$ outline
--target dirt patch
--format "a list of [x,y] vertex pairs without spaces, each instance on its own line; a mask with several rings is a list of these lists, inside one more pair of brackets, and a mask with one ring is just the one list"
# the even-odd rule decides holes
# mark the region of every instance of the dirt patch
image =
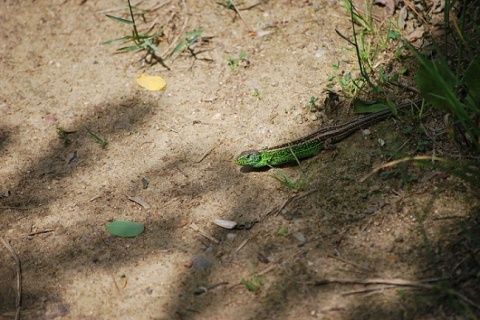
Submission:
[[[242,170],[232,161],[241,151],[286,142],[339,119],[352,118],[347,108],[328,114],[324,110],[315,116],[304,107],[311,96],[326,97],[323,93],[332,65],[340,63],[355,68],[356,56],[335,33],[335,28],[349,34],[348,14],[337,1],[269,1],[241,11],[243,21],[232,11],[212,1],[170,1],[145,16],[147,24],[168,22],[166,31],[168,42],[161,44],[161,51],[166,50],[182,32],[203,29],[210,40],[200,46],[197,59],[187,54],[166,62],[170,69],[143,64],[142,54],[114,54],[115,48],[101,43],[128,34],[130,29],[106,18],[105,11],[121,6],[120,1],[38,1],[27,3],[4,1],[0,15],[1,35],[0,88],[0,176],[2,237],[9,241],[22,263],[23,290],[21,308],[22,319],[161,319],[184,318],[214,319],[309,318],[403,318],[444,317],[458,301],[454,295],[433,295],[420,284],[438,284],[452,274],[471,275],[478,271],[478,242],[471,260],[455,261],[454,256],[474,240],[479,213],[467,186],[448,176],[402,166],[359,182],[375,165],[388,159],[387,151],[412,142],[402,134],[401,122],[390,120],[373,128],[368,136],[359,133],[338,145],[336,151],[328,151],[302,163],[308,170],[308,187],[275,215],[264,218],[296,194],[270,177],[275,171]],[[0,314],[5,320],[15,316],[16,270],[10,252],[1,248]],[[145,224],[145,233],[134,239],[116,238],[106,232],[104,224],[112,220],[132,220]],[[141,90],[133,80],[143,71],[165,77],[168,89],[154,93]],[[367,280],[373,279],[405,279],[419,284],[412,289],[392,284],[338,284],[337,279]],[[479,301],[478,280],[465,276],[456,287],[473,301]],[[212,223],[217,218],[238,221],[243,230],[223,230]],[[234,70],[227,62],[228,56],[235,58],[244,51],[247,59]],[[86,126],[110,143],[103,149],[85,131]],[[72,132],[68,146],[57,137],[57,126]],[[127,198],[135,195],[151,205],[147,210]],[[300,174],[297,166],[281,168],[290,178]],[[192,228],[193,223],[219,242],[211,241]],[[146,9],[157,6],[152,0],[139,4]],[[260,33],[249,34],[244,22]],[[376,142],[379,138],[386,142],[384,149]]]

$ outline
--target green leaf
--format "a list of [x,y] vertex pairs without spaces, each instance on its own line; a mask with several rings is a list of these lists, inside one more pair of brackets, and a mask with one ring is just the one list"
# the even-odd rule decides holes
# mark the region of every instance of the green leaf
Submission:
[[278,230],[278,235],[284,236],[288,234],[288,229],[285,227],[283,227]]
[[478,110],[480,107],[480,64],[479,60],[474,60],[469,66],[465,72],[464,81],[468,88],[467,95],[467,99],[470,105]]
[[392,106],[389,104],[370,101],[366,101],[358,99],[354,101],[354,109],[356,113],[372,113],[382,111],[388,109],[392,109]]
[[135,237],[141,234],[144,230],[144,225],[140,223],[127,221],[114,221],[106,224],[106,228],[108,232],[116,236],[127,238],[125,237]]
[[170,54],[169,56],[171,57],[173,55],[181,49],[186,45],[186,41],[184,40],[182,40],[173,50]]
[[458,80],[449,68],[445,61],[430,61],[420,56],[419,59],[421,64],[416,74],[415,81],[425,100],[431,104],[448,110],[449,106],[451,106],[456,95],[455,91],[458,86]]
[[117,51],[121,51],[126,52],[140,50],[141,48],[141,46],[137,45],[133,45],[135,46],[122,47],[117,49]]
[[121,37],[123,38],[119,38],[103,42],[102,45],[106,45],[118,43],[127,41],[128,39],[129,41],[128,37]]
[[244,285],[247,290],[251,292],[255,292],[257,289],[257,287],[251,282],[247,280],[243,279],[242,278],[241,283]]
[[189,39],[192,38],[198,38],[198,36],[199,36],[205,31],[203,30],[196,30],[194,31],[188,32],[185,34],[185,38]]
[[387,35],[387,39],[392,39],[394,40],[399,38],[400,37],[400,33],[394,30],[390,30]]
[[124,19],[122,18],[115,17],[110,15],[106,14],[106,16],[115,21],[126,24],[131,25],[135,24],[134,23],[133,21]]

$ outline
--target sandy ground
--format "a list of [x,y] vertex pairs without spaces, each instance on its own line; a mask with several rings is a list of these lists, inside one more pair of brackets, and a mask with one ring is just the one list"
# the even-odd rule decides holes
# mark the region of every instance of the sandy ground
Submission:
[[[189,1],[141,2],[140,8],[156,8],[138,19],[141,26],[158,28],[167,23],[159,52],[164,53],[185,32],[203,29],[205,41],[195,47],[197,60],[186,52],[165,61],[170,70],[143,62],[143,53],[115,54],[116,46],[103,46],[102,42],[129,34],[129,28],[105,17],[105,13],[128,18],[125,10],[110,11],[124,4],[120,1],[3,1],[0,10],[0,235],[11,244],[21,263],[22,286],[21,319],[381,319],[448,318],[461,313],[461,300],[442,291],[421,290],[422,280],[433,279],[430,286],[455,277],[448,287],[474,301],[479,301],[478,278],[479,249],[471,250],[472,235],[479,231],[479,208],[467,185],[449,176],[408,166],[398,166],[359,183],[375,166],[389,159],[389,152],[407,144],[406,150],[415,150],[416,140],[401,133],[406,124],[393,118],[371,128],[368,136],[359,132],[335,148],[301,163],[308,171],[305,190],[296,194],[271,177],[275,170],[244,170],[233,162],[242,150],[275,145],[309,134],[321,126],[355,118],[349,106],[309,113],[305,106],[312,95],[325,100],[325,87],[336,63],[344,70],[356,70],[356,55],[334,31],[350,32],[349,16],[338,1],[264,1],[241,13],[244,20],[214,1]],[[14,319],[17,291],[16,263],[4,245],[0,248],[0,319]],[[147,230],[139,236],[125,240],[108,234],[104,224],[115,219],[142,222]],[[166,78],[167,90],[157,92],[144,91],[134,81],[141,72]],[[244,229],[225,230],[212,223],[217,218],[237,221]],[[235,70],[226,62],[229,55],[234,58],[244,51],[246,58]],[[67,146],[57,137],[57,127],[73,132]],[[86,126],[110,143],[103,149],[86,131]],[[297,165],[280,169],[291,178],[300,173]],[[421,120],[427,126],[442,118],[431,114]],[[150,204],[148,210],[127,198],[138,197]],[[457,257],[467,251],[473,255],[465,261]],[[400,286],[400,281],[412,281],[413,287]],[[383,280],[370,286],[360,281]],[[245,9],[256,2],[245,2],[240,6]],[[331,285],[317,283],[326,279],[334,281]],[[194,226],[214,238],[205,238]],[[266,215],[281,208],[279,215]],[[471,316],[480,312],[471,306]],[[343,284],[333,280],[357,281]],[[258,34],[250,33],[245,23]],[[146,189],[141,179],[149,181]]]

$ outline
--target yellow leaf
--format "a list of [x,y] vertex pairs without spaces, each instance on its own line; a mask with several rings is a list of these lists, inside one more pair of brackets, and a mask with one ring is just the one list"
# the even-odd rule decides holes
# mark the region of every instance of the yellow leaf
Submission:
[[136,79],[137,84],[149,91],[156,91],[164,89],[166,86],[166,82],[162,77],[158,76],[151,76],[143,74],[139,75]]

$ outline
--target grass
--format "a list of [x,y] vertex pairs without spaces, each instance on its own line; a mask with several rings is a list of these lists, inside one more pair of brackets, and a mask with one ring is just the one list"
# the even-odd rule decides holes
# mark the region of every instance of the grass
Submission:
[[124,46],[117,49],[117,51],[121,52],[125,52],[138,51],[145,50],[153,59],[161,64],[165,68],[170,69],[164,62],[162,58],[156,55],[158,48],[156,44],[159,40],[158,41],[159,37],[163,35],[163,29],[156,32],[152,34],[147,34],[139,33],[135,18],[133,11],[134,7],[131,5],[130,0],[128,0],[128,7],[130,16],[130,20],[121,18],[110,15],[105,15],[109,18],[119,23],[128,25],[132,27],[132,35],[130,35],[115,39],[107,41],[103,43],[105,45],[116,44],[120,43],[125,44],[133,42],[133,45]]
[[85,127],[85,128],[90,135],[90,136],[94,138],[94,140],[102,146],[102,148],[104,148],[108,145],[108,141],[107,141],[104,139],[95,134],[94,132],[89,129],[90,128]]
[[310,184],[310,180],[308,176],[302,171],[300,169],[300,171],[296,178],[291,178],[280,169],[278,169],[274,168],[275,172],[275,173],[270,175],[270,178],[271,177],[278,181],[282,185],[291,190],[297,192],[299,192],[306,189],[306,187]]
[[172,51],[169,55],[169,57],[170,57],[177,53],[180,53],[184,51],[188,51],[191,55],[195,57],[196,55],[192,47],[197,41],[199,38],[204,32],[204,30],[194,30],[196,31],[187,32],[184,36],[183,38]]
[[[480,45],[478,41],[479,35],[474,32],[480,28],[478,19],[468,18],[468,5],[464,5],[459,18],[450,15],[452,1],[446,0],[444,22],[447,31],[443,38],[432,39],[437,55],[435,59],[426,57],[406,41],[402,42],[397,29],[390,23],[386,23],[386,27],[377,27],[372,18],[370,6],[367,6],[363,15],[348,1],[343,2],[352,20],[352,36],[348,37],[337,31],[338,35],[344,39],[354,50],[357,58],[358,76],[353,76],[353,71],[341,71],[339,65],[333,65],[334,74],[329,77],[328,89],[339,87],[341,96],[354,100],[356,104],[361,104],[362,100],[387,100],[391,97],[403,94],[390,88],[398,88],[401,76],[415,74],[416,89],[424,100],[440,112],[449,114],[451,121],[447,128],[447,135],[457,144],[458,154],[454,159],[434,157],[427,161],[414,157],[408,158],[422,166],[442,171],[458,177],[480,187],[480,168],[478,160],[480,156],[480,76]],[[377,62],[380,53],[386,50],[393,51],[393,56],[400,64],[392,71],[387,73],[385,66]],[[434,147],[429,139],[417,138],[415,152],[427,153]],[[447,53],[450,48],[445,43],[454,44],[458,54],[452,58]],[[408,50],[414,59],[407,60],[399,54],[401,50]],[[473,3],[469,5],[475,7]]]
[[69,136],[69,135],[74,133],[77,131],[68,131],[60,127],[57,127],[56,130],[58,136],[64,143],[66,145],[70,144],[72,141]]
[[387,74],[380,63],[378,67],[376,62],[380,59],[380,54],[389,49],[392,44],[391,40],[399,39],[399,32],[395,25],[389,21],[382,28],[378,28],[374,22],[372,11],[372,3],[365,6],[365,13],[363,16],[352,4],[350,0],[342,2],[351,16],[352,37],[344,36],[340,31],[336,30],[336,33],[352,47],[355,49],[354,54],[357,60],[360,75],[356,76],[350,71],[342,71],[339,64],[332,65],[333,75],[329,75],[327,89],[333,89],[338,85],[343,96],[348,99],[356,99],[363,95],[372,95],[381,96],[384,92],[384,87],[399,80],[399,74]]
[[[426,166],[451,174],[480,187],[480,167],[479,163],[480,153],[480,57],[480,45],[478,41],[480,34],[474,34],[480,27],[480,21],[468,19],[467,9],[468,5],[464,5],[459,22],[448,14],[453,2],[446,0],[445,5],[444,24],[448,26],[445,39],[440,39],[434,42],[438,56],[434,59],[429,59],[414,48],[410,47],[418,62],[419,66],[415,81],[423,98],[435,108],[451,117],[451,121],[447,126],[447,136],[456,142],[458,153],[457,159],[452,159],[445,158],[436,163],[422,163]],[[453,56],[448,55],[448,49],[441,44],[440,40],[450,43],[454,43],[458,54]],[[453,21],[453,27],[448,21]],[[478,4],[472,3],[473,8]]]
[[[366,100],[389,99],[394,96],[402,96],[405,92],[398,86],[403,76],[414,76],[416,88],[412,90],[418,93],[433,110],[426,115],[423,106],[416,110],[418,119],[428,120],[429,126],[410,127],[408,131],[417,134],[411,136],[409,150],[395,156],[399,159],[385,165],[394,166],[396,174],[401,175],[404,182],[411,183],[407,164],[412,163],[422,168],[444,172],[462,180],[477,190],[480,186],[480,34],[480,20],[477,15],[480,1],[458,3],[446,0],[444,9],[443,36],[431,39],[433,46],[432,54],[426,55],[410,43],[399,38],[393,26],[382,31],[370,18],[368,9],[363,16],[347,2],[352,22],[352,34],[349,38],[337,32],[354,50],[358,64],[358,77],[351,71],[340,71],[340,65],[334,66],[334,75],[329,78],[329,90],[336,87],[341,90],[340,95],[353,100]],[[433,209],[433,203],[429,203],[424,211],[414,215],[418,224],[418,232],[425,255],[426,264],[433,266],[433,272],[440,280],[426,289],[430,295],[425,296],[425,303],[438,305],[447,314],[453,313],[466,318],[476,318],[480,308],[478,302],[472,299],[478,294],[478,262],[474,257],[479,248],[478,231],[478,208],[474,209],[468,223],[464,223],[460,229],[467,230],[459,237],[451,238],[451,232],[441,239],[432,239],[428,224],[433,219],[429,215]],[[383,47],[389,51],[397,65],[390,65],[392,72],[386,72],[386,68],[376,62]],[[455,3],[462,4],[461,11],[454,14],[450,11]],[[452,243],[446,257],[444,243]],[[431,127],[444,127],[444,132],[434,131]],[[431,117],[432,113],[440,115],[441,122]],[[378,45],[372,45],[371,37],[378,38]],[[439,181],[440,188],[445,184]],[[390,42],[389,48],[384,46]]]
[[318,102],[317,104],[318,98],[319,97],[313,96],[311,96],[307,104],[306,103],[306,107],[309,112],[313,112],[317,110],[319,107]]
[[228,64],[233,72],[236,72],[241,62],[247,62],[248,64],[248,60],[245,52],[240,52],[242,53],[239,53],[237,58],[233,58],[231,55],[228,55],[226,59]]
[[296,178],[292,179],[280,169],[270,167],[275,170],[275,173],[270,175],[273,178],[289,189],[295,192],[299,192],[305,190],[310,183],[310,179],[308,175],[308,168],[304,171],[299,160],[296,156],[292,149],[290,150],[296,161],[299,167],[299,172]]
[[243,279],[242,277],[241,283],[248,291],[254,293],[258,291],[261,288],[262,284],[261,277],[255,273],[254,273],[250,279]]

